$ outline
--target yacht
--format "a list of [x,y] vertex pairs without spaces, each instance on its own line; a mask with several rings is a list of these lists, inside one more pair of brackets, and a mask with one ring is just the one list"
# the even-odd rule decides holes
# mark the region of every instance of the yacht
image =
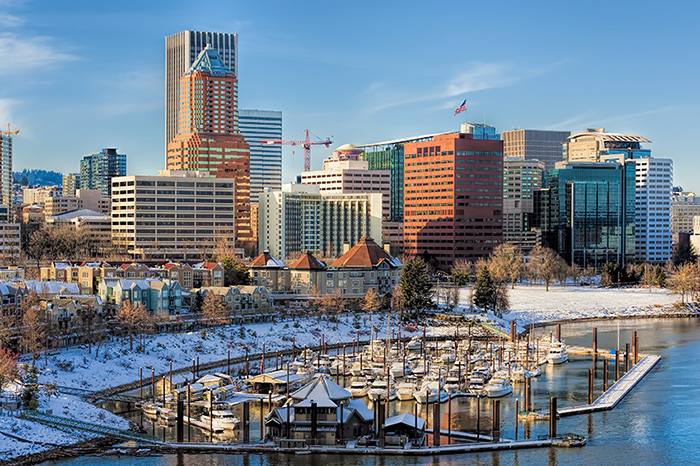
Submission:
[[350,370],[350,374],[353,376],[358,377],[356,376],[361,376],[363,371],[363,364],[358,360],[354,362],[353,362],[351,367]]
[[420,351],[422,347],[422,345],[420,337],[413,337],[406,345],[407,350],[412,351]]
[[176,411],[170,408],[165,407],[161,407],[159,413],[158,413],[160,418],[167,421],[173,421],[177,419],[177,415]]
[[367,396],[373,401],[384,400],[391,399],[395,394],[395,389],[392,385],[390,381],[385,378],[376,378],[368,390]]
[[415,376],[411,376],[407,375],[398,386],[396,392],[397,398],[401,401],[405,401],[412,400],[417,389],[417,380]]
[[469,376],[468,381],[468,391],[474,394],[478,394],[482,392],[488,380],[488,376],[486,372],[477,370],[473,370]]
[[200,421],[207,426],[211,424],[214,429],[222,429],[227,430],[234,429],[240,421],[234,415],[230,410],[213,410],[213,419],[207,414],[200,415]]
[[362,377],[353,377],[350,385],[349,390],[353,398],[360,398],[366,396],[368,392],[369,386],[366,378]]
[[444,388],[451,394],[458,392],[460,389],[460,379],[459,372],[451,370],[445,379],[445,383]]
[[152,403],[144,403],[141,408],[145,414],[155,416],[159,413],[161,408],[158,404]]
[[546,359],[548,363],[553,364],[560,364],[568,361],[568,354],[565,346],[562,342],[556,341],[551,344],[551,345],[547,354]]
[[390,375],[394,378],[400,378],[405,376],[403,375],[410,375],[412,372],[409,366],[401,362],[396,362],[391,365],[390,371]]
[[422,404],[440,402],[446,401],[449,397],[449,395],[443,386],[442,381],[435,378],[430,378],[423,382],[421,389],[414,394],[414,398],[418,403]]
[[498,374],[494,375],[490,381],[485,385],[483,389],[487,397],[493,398],[505,396],[513,392],[512,386],[506,374]]
[[531,376],[529,371],[522,365],[515,365],[511,370],[510,379],[512,383],[524,383],[526,378]]

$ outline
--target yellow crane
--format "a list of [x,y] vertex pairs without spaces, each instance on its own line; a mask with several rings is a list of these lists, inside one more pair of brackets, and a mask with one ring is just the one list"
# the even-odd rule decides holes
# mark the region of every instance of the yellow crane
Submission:
[[6,135],[16,134],[20,131],[18,130],[14,130],[13,132],[10,128],[10,123],[8,123],[7,126],[7,131],[0,131],[0,134],[8,134]]

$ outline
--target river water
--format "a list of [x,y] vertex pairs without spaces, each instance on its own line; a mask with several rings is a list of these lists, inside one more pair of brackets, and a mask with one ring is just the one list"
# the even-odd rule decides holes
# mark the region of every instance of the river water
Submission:
[[[84,457],[42,464],[67,466],[90,465],[141,465],[145,466],[186,465],[296,466],[307,465],[329,466],[458,465],[523,465],[538,464],[557,465],[602,464],[631,465],[700,464],[700,446],[695,436],[700,433],[700,319],[632,319],[628,320],[571,323],[562,325],[562,336],[567,344],[591,346],[593,327],[598,327],[598,348],[615,348],[618,340],[618,323],[620,347],[631,341],[633,329],[638,331],[641,351],[661,355],[663,359],[613,411],[563,418],[558,422],[558,433],[570,432],[587,436],[588,444],[582,448],[553,448],[433,457],[395,457],[344,455],[324,455],[244,454],[166,455],[154,457]],[[537,409],[548,408],[549,396],[557,396],[559,407],[586,404],[588,395],[588,370],[592,365],[592,359],[572,355],[567,365],[543,366],[543,375],[533,381],[533,399]],[[448,419],[446,403],[442,405],[442,428],[446,429],[450,422],[453,429],[470,431],[476,428],[477,401],[473,398],[459,398],[452,401],[452,416]],[[501,399],[502,436],[512,438],[515,434],[515,399],[523,400],[523,386],[516,385],[513,395]],[[519,424],[517,437],[522,439],[525,433],[533,438],[547,433],[547,422]],[[481,399],[481,429],[489,429],[491,424],[490,401]],[[399,402],[391,404],[389,416],[399,412],[413,412],[413,402]],[[257,438],[259,409],[251,408],[251,440]],[[599,358],[595,383],[595,398],[602,389],[602,363]],[[169,438],[172,433],[152,423],[157,436]],[[552,326],[536,329],[538,335],[555,331]],[[610,384],[614,376],[614,360],[609,364]],[[193,441],[203,438],[203,432],[193,432]]]

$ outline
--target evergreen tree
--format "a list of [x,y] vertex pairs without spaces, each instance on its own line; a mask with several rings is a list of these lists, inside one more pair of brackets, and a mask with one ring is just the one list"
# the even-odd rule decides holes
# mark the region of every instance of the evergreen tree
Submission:
[[487,266],[482,266],[479,271],[475,288],[473,301],[475,305],[485,310],[494,310],[497,296],[496,291],[496,286],[492,280],[491,275]]
[[224,269],[224,286],[245,285],[249,285],[251,282],[251,278],[248,269],[246,265],[232,257],[228,256],[221,258],[220,261]]
[[673,264],[677,266],[698,261],[697,260],[697,254],[692,245],[689,241],[682,241],[684,242],[679,242],[677,247],[673,254],[672,259]]
[[21,399],[23,407],[28,410],[36,410],[38,407],[38,379],[39,373],[37,368],[33,365],[29,367],[25,364],[24,369],[24,388],[21,394]]
[[434,293],[432,281],[432,275],[430,266],[420,257],[415,257],[410,259],[405,263],[400,280],[404,306],[407,311],[407,315],[411,315],[415,321],[424,315],[425,311],[433,308],[432,298]]

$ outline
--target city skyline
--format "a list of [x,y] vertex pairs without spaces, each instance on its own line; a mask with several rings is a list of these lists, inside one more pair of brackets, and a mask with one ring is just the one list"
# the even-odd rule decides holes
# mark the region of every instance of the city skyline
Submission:
[[[218,3],[196,12],[185,2],[123,3],[116,5],[98,5],[80,1],[61,6],[49,3],[0,0],[4,13],[0,13],[0,90],[0,122],[21,130],[14,138],[14,168],[48,168],[65,173],[74,172],[80,159],[98,147],[118,147],[129,155],[129,174],[154,174],[164,167],[165,37],[189,29],[238,34],[240,108],[282,111],[285,116],[284,139],[296,139],[306,127],[321,138],[333,136],[331,148],[313,147],[311,168],[316,170],[335,148],[345,143],[364,144],[434,132],[457,131],[464,115],[453,117],[453,110],[466,98],[469,121],[493,124],[500,133],[515,128],[579,132],[588,127],[605,127],[608,131],[638,134],[654,142],[645,146],[658,157],[672,158],[677,168],[674,183],[692,191],[700,188],[689,173],[698,166],[688,136],[700,122],[700,103],[692,81],[697,63],[682,58],[692,55],[698,34],[690,22],[693,14],[679,16],[674,8],[658,10],[651,2],[639,2],[633,10],[624,5],[606,5],[606,15],[636,26],[619,32],[590,9],[545,2],[536,6],[504,1],[500,8],[470,4],[466,15],[451,14],[465,8],[456,1],[428,11],[417,3],[339,6],[330,9],[278,3],[274,6]],[[291,181],[303,168],[303,152],[297,148],[283,148],[283,182]],[[51,157],[47,157],[46,141],[51,141]],[[221,14],[210,15],[213,7]]]

